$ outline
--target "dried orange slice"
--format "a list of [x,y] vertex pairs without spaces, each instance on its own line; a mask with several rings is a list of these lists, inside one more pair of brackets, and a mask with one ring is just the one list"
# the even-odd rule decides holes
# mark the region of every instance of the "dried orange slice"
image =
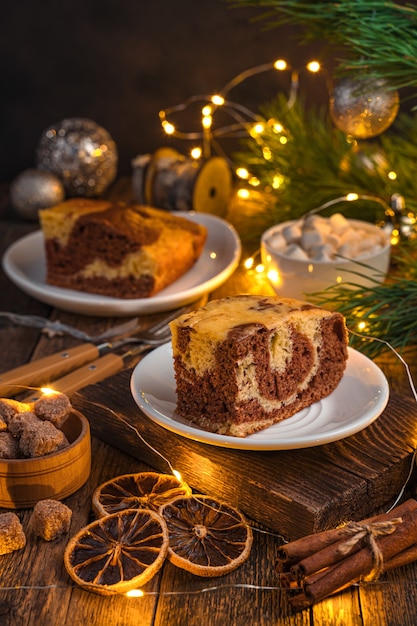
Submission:
[[101,516],[128,509],[148,508],[157,511],[160,506],[178,496],[191,494],[191,490],[185,483],[181,483],[174,475],[161,474],[154,472],[143,472],[134,474],[126,474],[107,481],[98,487],[93,494],[92,503],[94,511],[97,516]]
[[64,561],[67,572],[75,582],[85,589],[104,595],[123,593],[141,586],[150,580],[161,567],[167,555],[168,543],[168,532],[164,521],[158,513],[145,509],[139,510],[128,510],[103,517],[82,528],[67,544],[64,555]]
[[208,496],[199,495],[188,497],[179,497],[160,508],[160,514],[166,521],[169,537],[168,559],[175,565],[199,576],[219,576],[234,570],[247,559],[250,553],[252,542],[252,533],[251,529],[240,512],[226,504]]

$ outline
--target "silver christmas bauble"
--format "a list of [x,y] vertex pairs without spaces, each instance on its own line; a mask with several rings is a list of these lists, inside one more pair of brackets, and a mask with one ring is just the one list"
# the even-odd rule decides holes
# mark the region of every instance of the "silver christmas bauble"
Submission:
[[69,118],[50,126],[44,131],[37,148],[36,161],[38,168],[50,171],[57,175],[62,181],[68,196],[83,196],[92,197],[102,195],[115,178],[117,173],[118,156],[116,145],[108,131],[91,120],[84,118]]
[[32,168],[22,171],[12,182],[10,188],[10,200],[13,207],[20,216],[26,219],[35,221],[38,217],[38,210],[52,206],[64,200],[65,196],[65,191],[62,182],[53,173],[46,171]]
[[397,91],[389,88],[385,80],[381,79],[352,79],[344,78],[336,85],[330,97],[330,114],[335,125],[345,133],[359,139],[366,139],[377,136],[386,130],[392,123],[396,117],[399,109],[399,95]]

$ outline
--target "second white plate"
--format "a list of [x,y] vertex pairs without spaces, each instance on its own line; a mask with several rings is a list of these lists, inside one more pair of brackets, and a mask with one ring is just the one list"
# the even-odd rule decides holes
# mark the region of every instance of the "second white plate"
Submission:
[[336,441],[358,432],[373,422],[383,411],[389,399],[389,385],[383,373],[369,358],[350,348],[347,367],[342,380],[334,392],[328,397],[291,417],[263,430],[244,438],[220,435],[206,431],[175,413],[176,396],[171,343],[158,348],[146,355],[134,369],[131,379],[131,390],[134,400],[142,411],[157,424],[177,434],[196,441],[217,446],[249,450],[275,450],[305,448]]
[[153,297],[140,299],[118,299],[51,286],[46,283],[46,267],[43,234],[39,231],[32,233],[12,244],[3,256],[3,268],[7,276],[23,291],[42,302],[73,313],[102,316],[131,316],[163,312],[191,303],[220,286],[229,278],[239,263],[241,252],[241,242],[234,228],[223,219],[213,215],[201,213],[178,212],[176,214],[208,227],[208,236],[202,254],[194,266],[179,279]]

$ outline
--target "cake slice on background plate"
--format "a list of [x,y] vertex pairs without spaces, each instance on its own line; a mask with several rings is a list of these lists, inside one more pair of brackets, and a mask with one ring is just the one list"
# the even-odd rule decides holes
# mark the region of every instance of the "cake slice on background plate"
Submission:
[[69,199],[54,207],[41,210],[39,214],[41,229],[44,234],[48,284],[70,289],[119,298],[146,298],[154,295],[175,281],[191,268],[201,255],[207,236],[207,228],[186,218],[165,211],[145,206],[102,200],[80,199]]

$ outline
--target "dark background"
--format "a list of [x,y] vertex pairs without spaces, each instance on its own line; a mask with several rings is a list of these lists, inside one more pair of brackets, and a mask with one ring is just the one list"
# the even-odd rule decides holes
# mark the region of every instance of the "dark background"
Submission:
[[[119,174],[130,174],[132,158],[169,144],[186,154],[192,145],[170,139],[162,132],[158,115],[159,111],[182,102],[194,95],[215,93],[242,71],[283,57],[296,68],[301,67],[319,52],[321,45],[301,45],[296,38],[300,33],[287,27],[272,30],[253,18],[260,15],[261,10],[234,8],[223,0],[38,0],[19,0],[13,3],[9,0],[0,17],[0,181],[10,180],[26,168],[34,166],[36,148],[43,130],[51,124],[70,117],[88,117],[104,127],[115,140],[119,154]],[[230,93],[230,99],[256,110],[258,106],[271,100],[278,91],[287,91],[290,73],[267,72],[247,81]],[[326,103],[328,98],[323,77],[302,75],[300,90],[309,101]],[[201,105],[197,111],[189,110],[184,117],[172,119],[185,131],[196,130]]]

